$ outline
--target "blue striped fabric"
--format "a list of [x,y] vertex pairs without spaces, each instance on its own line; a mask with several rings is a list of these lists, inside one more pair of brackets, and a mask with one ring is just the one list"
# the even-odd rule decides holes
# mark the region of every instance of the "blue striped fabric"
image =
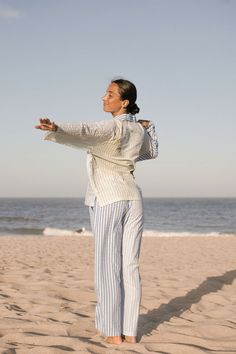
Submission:
[[155,131],[155,127],[153,123],[151,121],[149,125],[145,130],[144,138],[142,147],[141,147],[138,158],[136,158],[135,162],[156,158],[158,154],[158,139],[157,135]]
[[95,285],[97,297],[96,316],[96,328],[101,332],[107,336],[120,336],[122,332],[126,336],[136,336],[138,323],[139,309],[141,298],[141,283],[139,271],[139,257],[143,226],[142,200],[128,201],[120,201],[101,207],[95,198],[95,205],[89,208],[92,228],[95,238]]

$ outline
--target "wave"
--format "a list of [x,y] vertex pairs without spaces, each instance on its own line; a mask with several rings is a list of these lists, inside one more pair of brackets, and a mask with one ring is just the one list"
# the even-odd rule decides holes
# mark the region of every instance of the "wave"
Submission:
[[[45,228],[0,228],[0,234],[2,235],[6,234],[11,235],[19,235],[54,236],[93,236],[92,232],[88,230],[83,227],[77,230],[59,228],[47,227]],[[216,232],[195,232],[187,231],[183,232],[175,231],[167,232],[169,231],[162,231],[147,229],[145,229],[143,233],[143,237],[215,237],[230,236],[228,237],[236,236],[236,231]]]
[[229,236],[236,236],[236,232],[193,232],[189,231],[181,232],[173,232],[175,231],[169,232],[166,231],[164,232],[156,230],[144,230],[143,235],[143,236],[148,237],[202,237],[200,236],[209,237]]
[[86,236],[91,236],[92,234],[91,232],[87,230],[83,227],[81,229],[77,230],[70,230],[66,229],[52,228],[48,227],[43,230],[43,235],[48,236]]
[[[198,237],[202,236],[207,237],[231,236],[236,236],[236,232],[210,232],[206,233],[200,232],[202,233],[190,232],[164,232],[156,230],[150,230],[146,229],[143,233],[144,238],[145,237]],[[81,228],[80,230],[70,230],[68,229],[50,228],[49,227],[44,229],[43,234],[46,236],[91,236],[93,235],[91,231],[86,230],[85,228]]]

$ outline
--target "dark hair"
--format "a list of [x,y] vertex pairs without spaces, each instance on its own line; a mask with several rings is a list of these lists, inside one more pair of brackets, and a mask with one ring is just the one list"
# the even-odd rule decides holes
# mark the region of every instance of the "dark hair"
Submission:
[[128,106],[126,108],[127,113],[130,113],[134,115],[138,113],[139,113],[140,109],[139,108],[135,102],[137,98],[137,91],[135,85],[131,82],[127,80],[123,79],[115,79],[110,82],[117,84],[119,88],[119,92],[122,100],[126,100],[126,98],[129,102]]

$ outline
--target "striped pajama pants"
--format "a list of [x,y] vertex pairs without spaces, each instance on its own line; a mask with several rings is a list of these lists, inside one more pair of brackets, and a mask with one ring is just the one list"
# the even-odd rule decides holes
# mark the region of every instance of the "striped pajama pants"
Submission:
[[96,328],[101,332],[107,336],[119,336],[122,334],[129,336],[136,336],[137,332],[139,311],[141,296],[141,283],[139,271],[139,258],[142,234],[143,230],[143,213],[141,200],[123,200],[101,207],[95,199],[95,206],[89,207],[91,224],[95,239],[95,287],[97,298],[95,321]]

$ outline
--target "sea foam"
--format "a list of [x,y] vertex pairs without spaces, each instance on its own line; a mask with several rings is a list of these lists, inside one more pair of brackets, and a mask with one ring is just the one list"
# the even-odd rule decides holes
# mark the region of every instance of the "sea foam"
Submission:
[[[236,236],[236,234],[234,233],[229,233],[211,232],[207,233],[185,232],[162,232],[157,230],[153,230],[145,229],[143,233],[144,238],[145,237],[201,237],[201,236],[205,237],[209,237]],[[78,230],[71,230],[67,229],[53,228],[48,227],[43,230],[43,235],[48,236],[93,236],[92,232],[88,230],[87,231],[84,227]]]

